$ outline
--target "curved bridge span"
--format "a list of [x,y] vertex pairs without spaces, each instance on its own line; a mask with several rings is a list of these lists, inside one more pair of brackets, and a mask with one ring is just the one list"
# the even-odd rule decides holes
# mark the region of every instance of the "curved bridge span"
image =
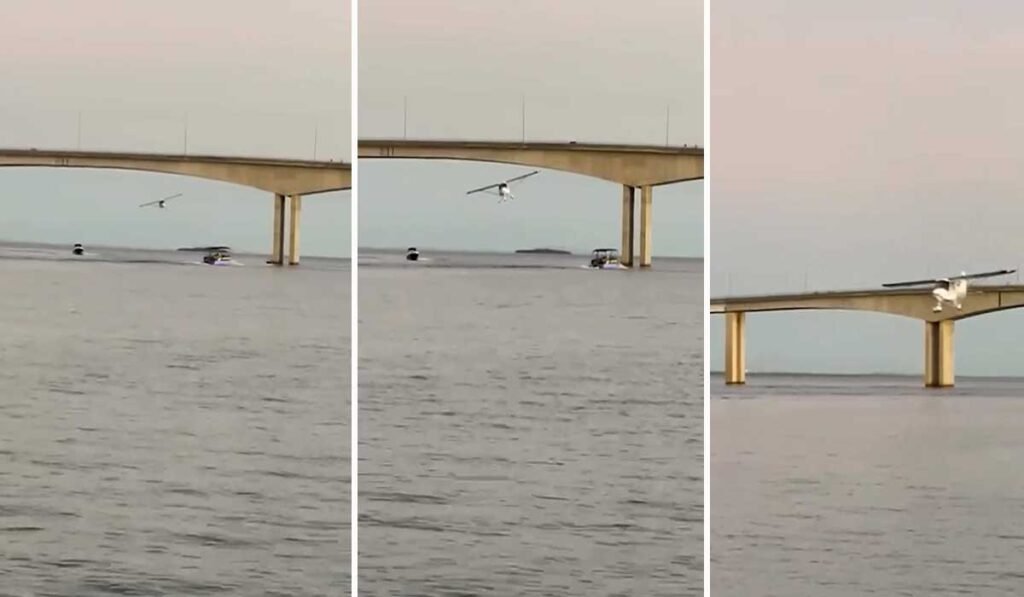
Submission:
[[[265,158],[175,154],[24,149],[0,149],[0,167],[43,167],[112,169],[173,174],[237,184],[263,190],[274,194],[274,224],[271,263],[281,265],[284,259],[286,220],[290,220],[288,228],[289,264],[299,264],[299,225],[302,195],[344,190],[351,188],[351,165],[346,163]],[[290,218],[286,218],[286,199],[290,206]]]
[[725,383],[730,384],[743,384],[746,380],[745,343],[745,317],[748,312],[790,311],[805,310],[845,310],[873,312],[901,316],[923,321],[925,325],[924,358],[924,386],[929,387],[950,387],[954,385],[954,365],[953,334],[955,321],[995,312],[1024,307],[1024,285],[976,285],[969,287],[961,311],[946,304],[941,312],[932,312],[935,302],[930,289],[879,289],[711,298],[710,313],[726,315],[725,360]]
[[346,163],[264,158],[112,152],[18,149],[0,149],[0,167],[49,167],[113,169],[143,171],[182,175],[243,185],[282,195],[304,195],[348,189],[351,185],[351,165]]
[[653,186],[704,179],[704,153],[703,148],[642,145],[578,143],[574,142],[535,142],[395,139],[360,139],[358,153],[359,159],[443,159],[503,163],[565,171],[617,183],[623,186],[622,205],[622,239],[621,256],[623,265],[632,266],[634,261],[636,190],[640,188],[639,266],[651,266],[651,246]]
[[360,158],[446,159],[503,163],[559,170],[593,177],[633,187],[654,186],[704,178],[704,153],[702,148],[641,145],[577,143],[571,142],[520,142],[496,141],[375,139],[360,139],[358,154]]

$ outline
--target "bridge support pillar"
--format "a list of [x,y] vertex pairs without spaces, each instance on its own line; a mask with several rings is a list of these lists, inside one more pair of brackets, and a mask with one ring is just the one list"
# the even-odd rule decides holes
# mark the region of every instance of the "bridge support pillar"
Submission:
[[746,371],[745,360],[745,312],[726,312],[725,365],[725,383],[730,385],[745,384]]
[[301,203],[302,195],[291,195],[289,200],[290,206],[289,231],[289,254],[288,259],[289,265],[299,265],[299,235],[300,225]]
[[640,212],[639,265],[642,268],[650,267],[652,263],[652,198],[653,190],[651,185],[646,185],[641,188]]
[[925,322],[925,363],[924,386],[933,388],[950,387],[954,386],[954,351],[953,347],[954,323],[951,319],[937,322]]
[[634,239],[635,188],[635,187],[627,185],[623,185],[622,208],[620,264],[627,267],[633,267]]
[[271,257],[268,263],[276,265],[282,265],[284,252],[285,214],[285,195],[275,194],[274,199],[273,234],[273,242],[272,246]]

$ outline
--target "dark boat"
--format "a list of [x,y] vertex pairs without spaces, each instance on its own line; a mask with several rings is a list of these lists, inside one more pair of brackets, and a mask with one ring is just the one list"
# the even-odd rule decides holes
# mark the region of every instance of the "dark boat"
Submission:
[[81,243],[76,243],[73,248],[73,251],[72,251],[74,255],[83,255],[84,253],[84,249]]
[[406,260],[411,261],[417,261],[419,258],[419,254],[418,250],[414,247],[407,248]]
[[229,251],[223,247],[209,251],[203,258],[203,263],[210,265],[231,265],[233,262]]

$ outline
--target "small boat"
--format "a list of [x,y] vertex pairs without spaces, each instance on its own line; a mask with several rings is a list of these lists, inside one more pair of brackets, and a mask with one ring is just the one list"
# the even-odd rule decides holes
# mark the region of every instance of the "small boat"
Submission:
[[619,260],[619,253],[617,249],[609,248],[601,248],[593,250],[590,262],[589,267],[593,269],[620,269],[621,267]]
[[233,264],[232,258],[229,251],[225,248],[218,248],[208,252],[203,258],[203,263],[210,265],[229,265]]
[[84,248],[82,244],[77,242],[74,246],[72,251],[74,255],[83,255],[84,253]]
[[406,260],[411,261],[418,261],[419,257],[419,252],[415,247],[411,247],[407,249]]

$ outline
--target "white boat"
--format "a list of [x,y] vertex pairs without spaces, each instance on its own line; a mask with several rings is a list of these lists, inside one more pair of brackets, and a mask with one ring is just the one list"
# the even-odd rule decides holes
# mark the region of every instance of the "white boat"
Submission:
[[203,263],[209,265],[233,265],[234,263],[228,249],[226,248],[218,248],[208,252],[203,258]]
[[611,248],[600,248],[593,251],[589,266],[592,269],[622,269],[619,259],[619,253],[617,249]]

